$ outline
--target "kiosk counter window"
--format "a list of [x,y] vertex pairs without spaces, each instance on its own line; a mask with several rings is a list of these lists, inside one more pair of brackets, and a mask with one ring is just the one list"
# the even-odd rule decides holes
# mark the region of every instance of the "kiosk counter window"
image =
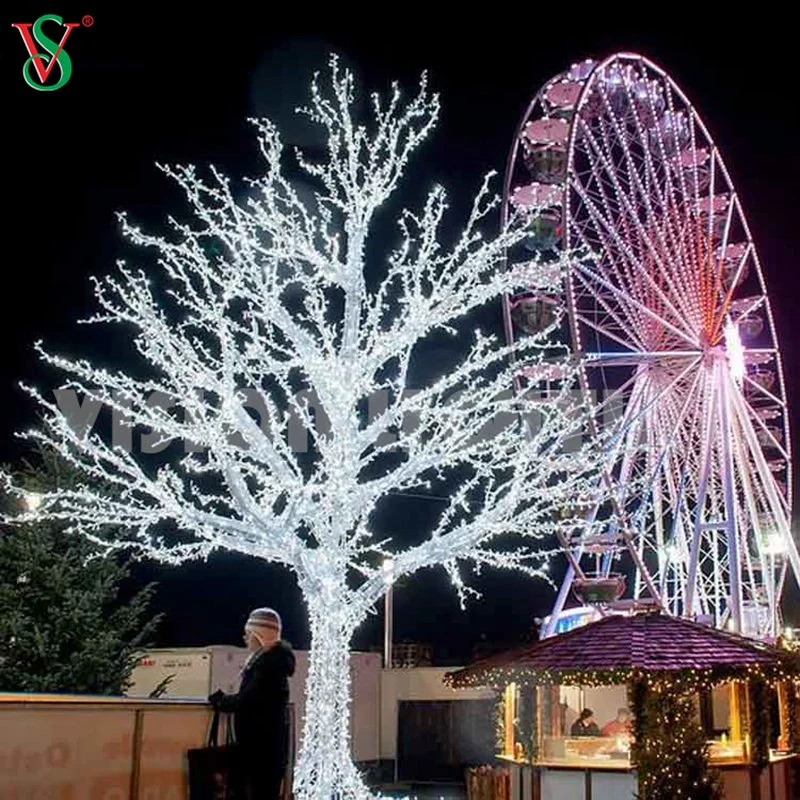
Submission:
[[[632,713],[625,684],[591,687],[564,685],[531,686],[512,683],[504,690],[500,758],[514,762],[550,766],[601,769],[631,769]],[[711,764],[748,763],[752,754],[749,687],[742,681],[727,681],[695,697],[698,723],[706,733]],[[782,700],[782,686],[772,690],[770,755],[774,758],[787,750],[787,717]]]

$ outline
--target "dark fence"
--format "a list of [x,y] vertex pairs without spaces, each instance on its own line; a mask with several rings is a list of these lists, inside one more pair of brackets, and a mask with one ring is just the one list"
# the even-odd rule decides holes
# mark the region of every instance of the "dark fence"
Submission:
[[400,701],[398,712],[397,763],[398,780],[402,782],[463,782],[466,767],[492,763],[495,755],[495,702],[491,700],[460,700],[456,701]]

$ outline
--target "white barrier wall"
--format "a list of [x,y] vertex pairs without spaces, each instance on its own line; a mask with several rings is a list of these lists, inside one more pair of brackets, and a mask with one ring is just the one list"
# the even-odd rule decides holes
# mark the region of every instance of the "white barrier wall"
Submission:
[[73,800],[179,800],[188,796],[185,769],[186,750],[203,746],[207,735],[210,713],[207,705],[189,701],[140,701],[117,698],[23,695],[0,695],[0,798],[6,800],[27,798]]
[[[127,693],[128,697],[147,697],[160,682],[170,675],[174,676],[161,697],[176,699],[206,699],[209,694],[218,689],[231,693],[237,690],[241,670],[247,658],[247,651],[243,648],[224,646],[147,651],[132,674],[132,684]],[[353,652],[351,656],[351,687],[352,695],[351,728],[352,753],[354,761],[374,761],[378,759],[379,743],[381,654]],[[296,664],[295,674],[290,678],[290,700],[295,706],[296,734],[295,746],[299,748],[305,709],[305,689],[308,667],[308,652],[295,650]]]
[[460,668],[458,667],[422,667],[410,669],[388,669],[382,671],[380,682],[380,758],[392,760],[396,759],[397,747],[398,708],[400,700],[425,700],[429,701],[491,699],[494,695],[490,689],[452,689],[444,684],[443,679],[446,673]]

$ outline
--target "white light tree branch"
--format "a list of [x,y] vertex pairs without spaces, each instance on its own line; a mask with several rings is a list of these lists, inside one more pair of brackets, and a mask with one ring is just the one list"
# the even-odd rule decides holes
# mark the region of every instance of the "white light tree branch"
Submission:
[[[456,364],[420,387],[409,380],[432,334],[459,333],[471,313],[521,288],[559,294],[568,257],[547,265],[537,258],[508,266],[506,255],[526,237],[524,216],[493,236],[485,232],[499,209],[487,176],[454,243],[445,247],[442,228],[448,207],[444,189],[434,186],[418,211],[400,210],[396,238],[387,257],[376,255],[375,216],[397,189],[410,157],[433,130],[440,106],[423,78],[418,93],[404,102],[396,85],[386,102],[373,96],[371,126],[360,125],[352,113],[354,79],[332,60],[328,92],[314,79],[307,115],[327,133],[327,158],[312,161],[299,152],[296,160],[316,189],[310,201],[285,174],[286,155],[276,128],[266,120],[254,121],[265,169],[242,189],[213,167],[205,178],[193,167],[159,167],[182,188],[191,211],[190,223],[168,219],[168,235],[148,234],[121,216],[125,237],[155,254],[158,268],[145,273],[120,263],[114,275],[94,281],[99,313],[86,322],[123,324],[146,369],[134,373],[63,358],[38,348],[42,359],[68,376],[61,389],[106,410],[132,432],[147,429],[150,443],[184,446],[181,456],[153,458],[116,442],[104,431],[82,430],[57,402],[30,388],[47,422],[29,438],[56,449],[88,475],[83,488],[46,495],[34,514],[54,519],[108,547],[132,547],[148,557],[178,562],[223,548],[284,564],[295,571],[308,606],[312,638],[303,741],[294,783],[297,798],[362,798],[369,794],[350,759],[348,650],[353,633],[388,587],[382,559],[393,558],[392,579],[434,566],[444,566],[463,601],[469,590],[462,576],[463,566],[511,568],[546,579],[554,533],[569,533],[571,522],[559,513],[594,496],[596,456],[580,439],[585,419],[573,392],[574,369],[557,339],[556,324],[511,346],[477,330]],[[378,538],[370,520],[376,508],[400,494],[422,491],[447,497],[435,527],[414,546]],[[550,392],[514,390],[520,366],[563,372]],[[126,531],[124,540],[108,539],[111,528]],[[309,437],[308,448],[298,446],[297,430]],[[369,414],[370,403],[381,396],[386,402]]]

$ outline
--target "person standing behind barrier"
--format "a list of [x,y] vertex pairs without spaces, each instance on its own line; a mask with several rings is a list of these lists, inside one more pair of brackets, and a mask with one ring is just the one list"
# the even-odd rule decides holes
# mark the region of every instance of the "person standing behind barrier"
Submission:
[[234,729],[239,752],[242,782],[247,800],[277,800],[281,795],[281,783],[288,765],[289,745],[289,679],[295,672],[295,657],[290,645],[281,639],[281,616],[272,608],[258,608],[251,612],[244,628],[244,639],[250,654],[242,671],[239,690],[235,695],[217,691],[208,698],[214,708],[220,711],[233,713]]

